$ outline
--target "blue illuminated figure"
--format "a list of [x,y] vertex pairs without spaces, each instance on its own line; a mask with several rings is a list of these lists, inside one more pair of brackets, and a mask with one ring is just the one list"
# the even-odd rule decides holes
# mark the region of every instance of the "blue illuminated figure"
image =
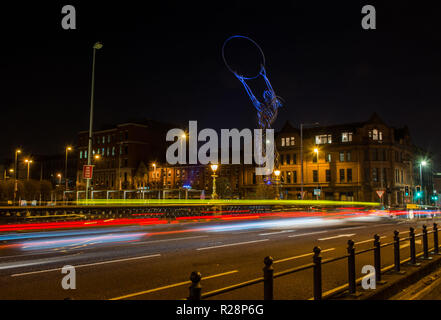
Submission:
[[[272,125],[277,117],[278,110],[282,105],[279,97],[277,97],[266,74],[266,71],[264,66],[265,58],[262,50],[255,41],[247,37],[237,35],[229,38],[225,41],[222,50],[223,59],[227,67],[237,78],[243,85],[255,108],[256,108],[258,117],[258,124],[260,128],[265,129],[271,128]],[[226,43],[234,38],[243,38],[252,42],[259,50],[262,56],[263,62],[261,65],[260,72],[256,76],[248,77],[240,75],[229,66],[225,58],[224,50]],[[263,93],[262,102],[256,97],[246,81],[260,77],[260,76],[265,80],[266,88]]]

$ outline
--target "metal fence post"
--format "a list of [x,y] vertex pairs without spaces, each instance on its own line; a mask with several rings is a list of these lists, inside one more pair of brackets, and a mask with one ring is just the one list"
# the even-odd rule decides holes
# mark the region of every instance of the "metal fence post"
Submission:
[[395,272],[400,272],[400,248],[399,231],[395,230],[394,233],[394,268]]
[[416,265],[416,257],[415,240],[415,235],[414,228],[412,227],[410,227],[410,264],[415,265]]
[[200,285],[201,277],[201,273],[194,271],[190,274],[190,279],[192,283],[189,288],[189,295],[188,300],[191,300],[196,301],[201,300],[201,283]]
[[264,258],[264,263],[265,265],[263,269],[264,285],[264,300],[273,300],[274,296],[274,290],[273,292],[274,284],[274,269],[272,265],[273,263],[273,258],[270,256],[268,256]]
[[434,254],[439,254],[439,250],[438,237],[438,230],[437,225],[435,222],[433,225],[433,229],[434,245]]
[[427,226],[425,225],[423,225],[423,258],[425,259],[429,259],[428,244],[428,237]]
[[381,256],[380,249],[381,251],[380,236],[377,234],[375,234],[374,237],[374,263],[375,271],[376,281],[378,284],[381,280]]
[[313,252],[314,252],[313,261],[314,265],[313,270],[313,282],[314,300],[321,300],[322,298],[322,281],[321,266],[322,258],[320,255],[321,250],[320,247],[314,247]]
[[348,278],[349,294],[355,294],[356,292],[356,286],[355,259],[355,254],[354,241],[352,240],[348,240],[347,245],[348,243],[347,253],[348,251]]

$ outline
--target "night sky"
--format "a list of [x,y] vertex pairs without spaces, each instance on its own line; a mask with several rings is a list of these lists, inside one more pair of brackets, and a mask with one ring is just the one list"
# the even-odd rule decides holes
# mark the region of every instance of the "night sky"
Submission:
[[[246,35],[257,41],[265,52],[267,73],[276,93],[286,102],[275,125],[278,129],[289,119],[294,126],[302,122],[318,122],[325,124],[364,121],[375,111],[389,124],[400,127],[408,125],[415,143],[436,154],[441,154],[441,141],[439,132],[441,97],[440,3],[389,1],[344,1],[284,1],[280,6],[271,2],[218,2],[202,5],[183,1],[154,6],[147,1],[140,2],[78,1],[32,1],[6,6],[2,4],[0,23],[2,36],[0,53],[2,122],[0,129],[1,157],[12,157],[15,146],[22,146],[26,154],[47,154],[62,153],[66,144],[75,142],[78,131],[88,130],[92,57],[92,45],[99,40],[105,45],[97,54],[94,127],[136,119],[147,118],[184,124],[191,120],[198,120],[199,128],[254,128],[256,121],[256,113],[240,83],[225,67],[220,50],[225,39],[234,34]],[[377,30],[361,29],[361,7],[367,4],[375,5],[377,12]],[[63,30],[61,8],[68,4],[74,5],[77,12],[77,30]],[[248,50],[238,50],[237,59],[248,58]]]

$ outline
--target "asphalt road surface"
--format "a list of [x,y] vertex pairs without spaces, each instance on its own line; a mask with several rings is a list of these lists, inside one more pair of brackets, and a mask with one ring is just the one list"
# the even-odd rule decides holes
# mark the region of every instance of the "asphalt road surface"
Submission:
[[[408,220],[366,216],[341,219],[333,218],[277,218],[269,217],[246,220],[235,219],[228,221],[190,222],[176,224],[119,226],[100,228],[69,229],[20,233],[4,233],[0,235],[0,299],[149,299],[182,299],[188,297],[189,277],[192,270],[201,272],[203,279],[201,283],[203,293],[218,289],[262,276],[263,260],[265,256],[273,256],[275,273],[312,262],[312,250],[315,245],[321,247],[323,260],[347,254],[347,240],[351,239],[356,242],[356,251],[372,248],[374,233],[380,234],[382,243],[393,242],[393,230],[400,230],[402,238],[408,236],[409,227],[414,226],[419,234],[423,223],[431,229],[433,219]],[[312,269],[275,279],[275,299],[308,299],[312,297]],[[343,260],[323,265],[323,293],[347,283],[347,260]],[[263,299],[263,284],[258,284],[211,298],[228,300]],[[62,268],[67,265],[75,266],[76,275],[76,289],[62,289]],[[356,260],[357,278],[362,277],[361,270],[364,265],[373,265],[373,252],[358,255]],[[382,249],[382,267],[393,264],[393,250],[392,246]],[[409,242],[403,242],[401,246],[401,260],[409,257]],[[422,250],[421,241],[417,241],[417,253]],[[432,237],[429,236],[429,247],[432,247]]]

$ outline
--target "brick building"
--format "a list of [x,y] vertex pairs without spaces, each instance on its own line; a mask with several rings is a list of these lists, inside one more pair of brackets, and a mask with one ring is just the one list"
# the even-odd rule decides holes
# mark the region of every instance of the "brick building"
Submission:
[[[412,199],[412,191],[415,185],[413,175],[414,168],[417,160],[414,156],[415,148],[412,143],[407,127],[397,129],[387,125],[377,114],[373,114],[371,118],[365,122],[307,128],[303,128],[303,176],[305,199],[315,199],[314,189],[320,189],[319,199],[334,200],[379,201],[378,191],[384,191],[383,200],[384,205],[401,206]],[[282,188],[285,198],[294,199],[300,197],[301,183],[301,165],[300,130],[287,123],[278,134],[276,143],[279,154]],[[409,196],[405,196],[406,186],[411,191]]]
[[[149,163],[156,161],[162,161],[165,157],[166,146],[165,142],[166,132],[175,126],[150,120],[146,120],[139,122],[132,122],[120,124],[103,128],[100,130],[93,132],[92,149],[92,163],[94,166],[94,172],[91,187],[96,190],[114,190],[135,189],[147,186],[148,180],[147,167]],[[78,133],[78,141],[77,154],[78,158],[77,181],[77,189],[85,189],[86,182],[82,177],[83,165],[87,164],[88,136],[88,131],[83,131]],[[94,158],[95,154],[101,156],[98,160]]]

